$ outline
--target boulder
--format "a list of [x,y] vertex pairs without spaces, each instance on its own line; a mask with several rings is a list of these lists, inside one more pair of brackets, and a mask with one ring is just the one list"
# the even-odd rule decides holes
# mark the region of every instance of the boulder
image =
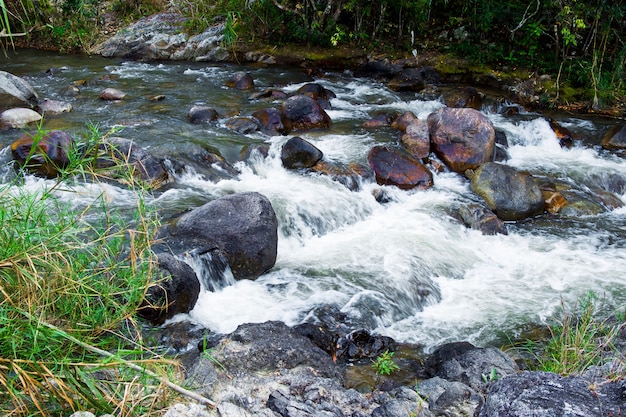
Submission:
[[483,405],[483,397],[466,384],[456,381],[448,381],[439,377],[435,377],[417,382],[416,391],[423,397],[427,399],[429,408],[436,416],[474,416],[476,411]]
[[159,325],[177,314],[186,313],[192,310],[196,303],[201,289],[200,283],[193,269],[188,264],[168,253],[162,253],[157,256],[160,278],[149,287],[144,300],[137,310],[138,315],[155,325]]
[[33,123],[38,122],[43,118],[40,114],[33,110],[25,108],[11,108],[0,113],[0,129],[15,129],[24,128]]
[[603,137],[601,143],[602,147],[606,149],[613,150],[621,150],[626,149],[626,125],[622,126],[616,126],[610,129]]
[[235,132],[242,134],[249,134],[255,132],[259,130],[259,124],[257,120],[253,118],[245,117],[236,117],[229,119],[226,123],[226,127]]
[[68,154],[74,145],[74,139],[67,132],[56,130],[45,132],[42,136],[35,134],[26,134],[11,144],[11,149],[13,157],[19,164],[35,174],[50,178],[54,178],[59,174],[60,170],[66,167],[69,163]]
[[316,83],[307,83],[298,89],[296,92],[297,95],[305,95],[310,97],[317,101],[323,109],[331,109],[330,99],[336,98],[335,93],[327,89],[320,84]]
[[375,146],[370,151],[368,157],[368,161],[375,174],[377,183],[381,185],[394,185],[402,189],[411,189],[416,188],[423,189],[433,187],[433,177],[431,172],[417,159],[403,151],[394,148],[383,146]]
[[427,123],[419,119],[415,119],[408,125],[401,139],[401,144],[407,152],[416,158],[421,159],[427,158],[430,152],[430,141]]
[[421,91],[425,88],[425,84],[422,72],[418,69],[414,68],[405,68],[398,74],[393,77],[388,83],[389,88],[395,91],[402,91],[417,92]]
[[161,231],[163,244],[178,253],[219,251],[227,260],[235,279],[254,279],[272,268],[276,260],[278,235],[276,215],[269,200],[264,196],[255,192],[246,192],[225,196],[207,203],[181,216],[170,225]]
[[444,102],[448,107],[461,108],[472,108],[477,110],[481,109],[483,102],[482,96],[475,87],[460,87],[455,89],[449,90],[444,94]]
[[489,390],[484,405],[480,410],[479,417],[525,417],[529,416],[556,417],[587,417],[618,416],[623,413],[624,403],[623,396],[624,388],[624,382],[619,380],[607,380],[592,384],[588,379],[578,376],[565,377],[552,373],[536,372],[524,372],[504,377],[495,382]]
[[312,168],[316,163],[322,159],[323,153],[316,147],[309,142],[299,137],[291,137],[284,145],[281,151],[281,160],[284,167],[289,169]]
[[431,146],[439,158],[454,172],[462,173],[469,169],[475,169],[483,163],[493,161],[495,145],[495,132],[491,121],[485,116],[476,110],[468,108],[454,108],[444,107],[430,114],[427,119],[428,127],[431,139]]
[[571,132],[566,128],[561,125],[554,119],[548,118],[548,121],[551,128],[559,141],[560,146],[564,148],[569,148],[573,147],[574,139]]
[[360,189],[361,179],[365,177],[372,177],[371,170],[367,167],[354,163],[348,164],[347,166],[337,163],[320,160],[310,169],[313,171],[325,175],[342,184],[352,191],[356,191]]
[[459,213],[465,225],[472,229],[481,231],[483,235],[508,234],[506,224],[490,210],[482,205],[478,204],[465,204],[460,206]]
[[216,182],[225,179],[233,179],[239,172],[223,158],[216,150],[193,143],[189,143],[184,148],[174,153],[168,153],[167,157],[169,165],[167,169],[171,169],[175,173],[181,175],[186,173],[190,173],[201,176],[206,180]]
[[542,213],[544,209],[544,198],[541,190],[530,174],[520,172],[509,166],[498,163],[490,162],[482,165],[474,173],[471,180],[471,188],[477,195],[481,196],[491,210],[501,219],[507,221],[521,220]]
[[38,97],[33,87],[21,78],[5,71],[0,71],[0,112],[15,107],[20,107],[33,108],[38,102]]
[[390,126],[394,119],[394,117],[388,114],[380,114],[374,116],[368,120],[367,120],[361,125],[366,128],[374,128],[381,127]]
[[292,124],[290,119],[283,113],[279,110],[274,108],[266,108],[255,111],[252,116],[258,120],[261,127],[261,131],[269,135],[286,135],[290,133],[292,129]]
[[193,124],[198,124],[211,122],[215,121],[219,119],[219,115],[217,111],[213,108],[206,106],[193,106],[189,111],[187,115],[188,120]]
[[127,94],[120,90],[115,88],[106,88],[99,94],[99,98],[103,100],[114,101],[118,100],[122,100],[127,97]]
[[45,97],[36,107],[37,111],[46,116],[51,116],[72,111],[72,105],[67,102],[56,100],[52,100]]
[[[161,160],[155,157],[137,145],[131,140],[119,137],[110,137],[104,142],[100,144],[98,157],[96,161],[96,168],[106,170],[109,168],[121,165],[127,165],[132,171],[132,175],[136,178],[150,184],[153,188],[157,188],[169,181],[169,175]],[[117,169],[111,173],[114,179],[116,179]]]
[[429,377],[439,377],[451,381],[457,381],[467,385],[477,392],[484,392],[488,386],[496,380],[508,375],[518,373],[519,369],[515,361],[500,350],[495,348],[483,348],[477,347],[468,342],[453,342],[438,347],[426,360],[424,364],[424,372]]
[[299,131],[320,128],[327,128],[331,126],[332,122],[328,115],[315,99],[305,95],[295,95],[284,101],[282,105],[282,111],[287,118],[291,121],[292,128]]
[[225,85],[230,88],[234,88],[240,90],[248,90],[254,88],[254,81],[250,73],[243,71],[239,71],[230,76]]
[[414,121],[418,119],[414,113],[407,111],[394,119],[391,124],[392,128],[405,132],[408,125]]

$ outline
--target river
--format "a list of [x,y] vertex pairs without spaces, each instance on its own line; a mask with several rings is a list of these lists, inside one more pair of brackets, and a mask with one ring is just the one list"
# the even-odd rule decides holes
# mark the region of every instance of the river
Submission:
[[[569,217],[545,215],[540,218],[508,224],[508,235],[487,236],[464,226],[453,213],[462,202],[479,201],[462,175],[446,172],[434,174],[434,187],[426,191],[405,191],[385,186],[390,202],[381,205],[372,194],[381,187],[365,179],[356,192],[326,177],[287,170],[281,166],[280,148],[290,136],[239,135],[224,126],[229,116],[250,115],[254,110],[279,104],[249,99],[250,93],[224,87],[225,82],[236,70],[250,71],[257,91],[275,87],[289,93],[312,80],[337,94],[328,113],[333,122],[332,128],[298,134],[322,150],[326,161],[367,164],[366,156],[374,144],[397,142],[401,134],[387,128],[365,129],[361,124],[376,114],[410,111],[422,119],[443,105],[441,100],[424,99],[413,93],[398,93],[371,79],[355,77],[348,72],[328,72],[314,80],[299,69],[255,67],[182,62],[149,63],[21,50],[0,56],[0,69],[25,78],[42,98],[70,101],[74,111],[46,119],[44,128],[79,132],[87,122],[97,124],[104,131],[114,126],[125,126],[118,135],[128,138],[155,154],[176,154],[198,145],[212,148],[240,170],[236,177],[212,182],[190,172],[177,176],[175,186],[154,194],[154,204],[169,215],[234,192],[257,191],[269,197],[279,220],[278,258],[273,269],[254,281],[240,281],[215,291],[203,291],[194,310],[183,319],[191,319],[217,332],[229,333],[242,323],[281,320],[291,325],[313,319],[316,308],[332,304],[367,329],[402,341],[420,344],[428,349],[446,342],[466,340],[482,346],[502,343],[518,337],[523,329],[559,318],[563,308],[574,308],[581,298],[595,293],[606,315],[624,306],[626,299],[626,208],[610,209],[594,215]],[[583,191],[602,183],[626,181],[626,160],[598,147],[602,134],[616,121],[565,115],[551,115],[563,126],[585,139],[569,149],[561,147],[543,114],[525,113],[506,117],[491,106],[483,110],[497,129],[507,134],[510,158],[506,163],[518,169],[574,184]],[[222,117],[213,124],[194,125],[187,121],[187,113],[194,104],[213,106]],[[270,145],[269,158],[238,162],[245,146],[266,143]],[[125,91],[130,97],[120,102],[99,101],[97,94],[108,86]],[[110,186],[116,205],[133,204],[129,195]],[[0,146],[7,147],[22,131],[0,131]],[[77,97],[63,95],[66,88],[81,79]],[[626,204],[626,193],[622,187],[615,196]],[[164,95],[163,101],[148,100],[153,95]],[[32,178],[33,186],[46,181]]]

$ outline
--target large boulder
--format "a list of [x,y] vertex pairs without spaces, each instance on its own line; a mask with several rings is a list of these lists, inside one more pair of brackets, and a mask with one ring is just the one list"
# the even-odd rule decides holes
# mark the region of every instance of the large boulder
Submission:
[[284,145],[281,151],[281,158],[283,166],[289,169],[309,168],[314,166],[319,161],[323,158],[323,152],[309,142],[299,137],[291,137]]
[[530,174],[519,172],[512,167],[494,162],[482,164],[474,173],[471,180],[471,188],[478,195],[482,197],[489,208],[501,219],[507,221],[521,220],[542,213],[544,209],[544,198],[541,190]]
[[226,196],[205,204],[181,216],[162,232],[163,244],[178,253],[192,252],[203,253],[217,250],[226,258],[235,279],[254,279],[270,269],[275,264],[277,252],[277,218],[270,202],[265,196],[255,192],[246,192]]
[[33,110],[28,108],[11,108],[0,113],[0,129],[18,129],[27,127],[29,124],[38,122],[43,118],[40,114]]
[[62,169],[66,167],[69,163],[68,154],[74,145],[74,138],[64,131],[55,130],[46,133],[42,136],[35,134],[26,134],[11,144],[11,149],[13,157],[19,165],[38,175],[50,178],[56,177]]
[[495,132],[491,121],[481,113],[471,108],[454,108],[444,107],[428,115],[427,121],[433,149],[437,155],[452,171],[462,173],[469,169],[475,169],[483,163],[493,161],[495,146]]
[[284,101],[282,107],[282,111],[291,122],[293,130],[308,130],[318,128],[327,128],[331,126],[332,122],[329,116],[316,100],[306,95],[295,95]]
[[159,325],[177,314],[186,313],[192,310],[199,296],[201,286],[195,272],[188,264],[168,253],[162,253],[157,256],[160,275],[160,279],[149,287],[144,300],[138,309],[137,314],[154,324]]
[[624,382],[616,380],[612,381],[606,380],[595,384],[585,378],[578,376],[564,377],[556,374],[543,372],[524,372],[502,378],[493,384],[489,391],[484,405],[477,416],[482,417],[525,417],[529,416],[556,417],[585,417],[618,416],[623,414],[624,402],[623,396],[624,390]]
[[38,102],[38,97],[33,87],[21,78],[5,71],[0,71],[0,112],[15,107],[25,107],[30,108],[35,106]]
[[375,174],[377,183],[381,185],[394,185],[402,189],[409,189],[418,188],[423,189],[433,187],[433,177],[431,172],[418,160],[412,156],[401,150],[384,146],[375,146],[370,151],[368,157],[368,161]]
[[616,126],[610,129],[604,136],[600,144],[606,149],[613,150],[621,150],[626,149],[626,125],[622,126]]

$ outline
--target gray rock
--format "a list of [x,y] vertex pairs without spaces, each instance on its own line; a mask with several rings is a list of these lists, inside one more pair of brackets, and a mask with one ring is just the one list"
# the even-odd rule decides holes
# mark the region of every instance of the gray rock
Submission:
[[283,166],[289,169],[309,168],[314,166],[319,161],[323,158],[323,153],[319,149],[309,142],[299,137],[291,137],[284,145],[281,151],[281,159]]
[[27,108],[11,108],[0,113],[0,129],[17,129],[26,127],[30,124],[41,120],[42,116],[35,111]]
[[437,377],[421,381],[417,385],[417,391],[419,395],[427,400],[430,409],[435,415],[454,416],[471,416],[483,405],[483,397],[467,385],[457,381],[450,381]]
[[33,87],[21,78],[5,71],[0,71],[0,112],[15,107],[26,107],[30,108],[35,106],[38,102],[38,97]]

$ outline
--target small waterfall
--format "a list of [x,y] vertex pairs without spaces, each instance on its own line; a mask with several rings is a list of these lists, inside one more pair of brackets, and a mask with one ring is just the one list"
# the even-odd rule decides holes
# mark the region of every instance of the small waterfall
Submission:
[[236,283],[236,281],[231,271],[227,261],[223,254],[215,249],[200,253],[194,251],[186,253],[183,260],[193,268],[200,281],[202,289],[206,291],[214,292]]

